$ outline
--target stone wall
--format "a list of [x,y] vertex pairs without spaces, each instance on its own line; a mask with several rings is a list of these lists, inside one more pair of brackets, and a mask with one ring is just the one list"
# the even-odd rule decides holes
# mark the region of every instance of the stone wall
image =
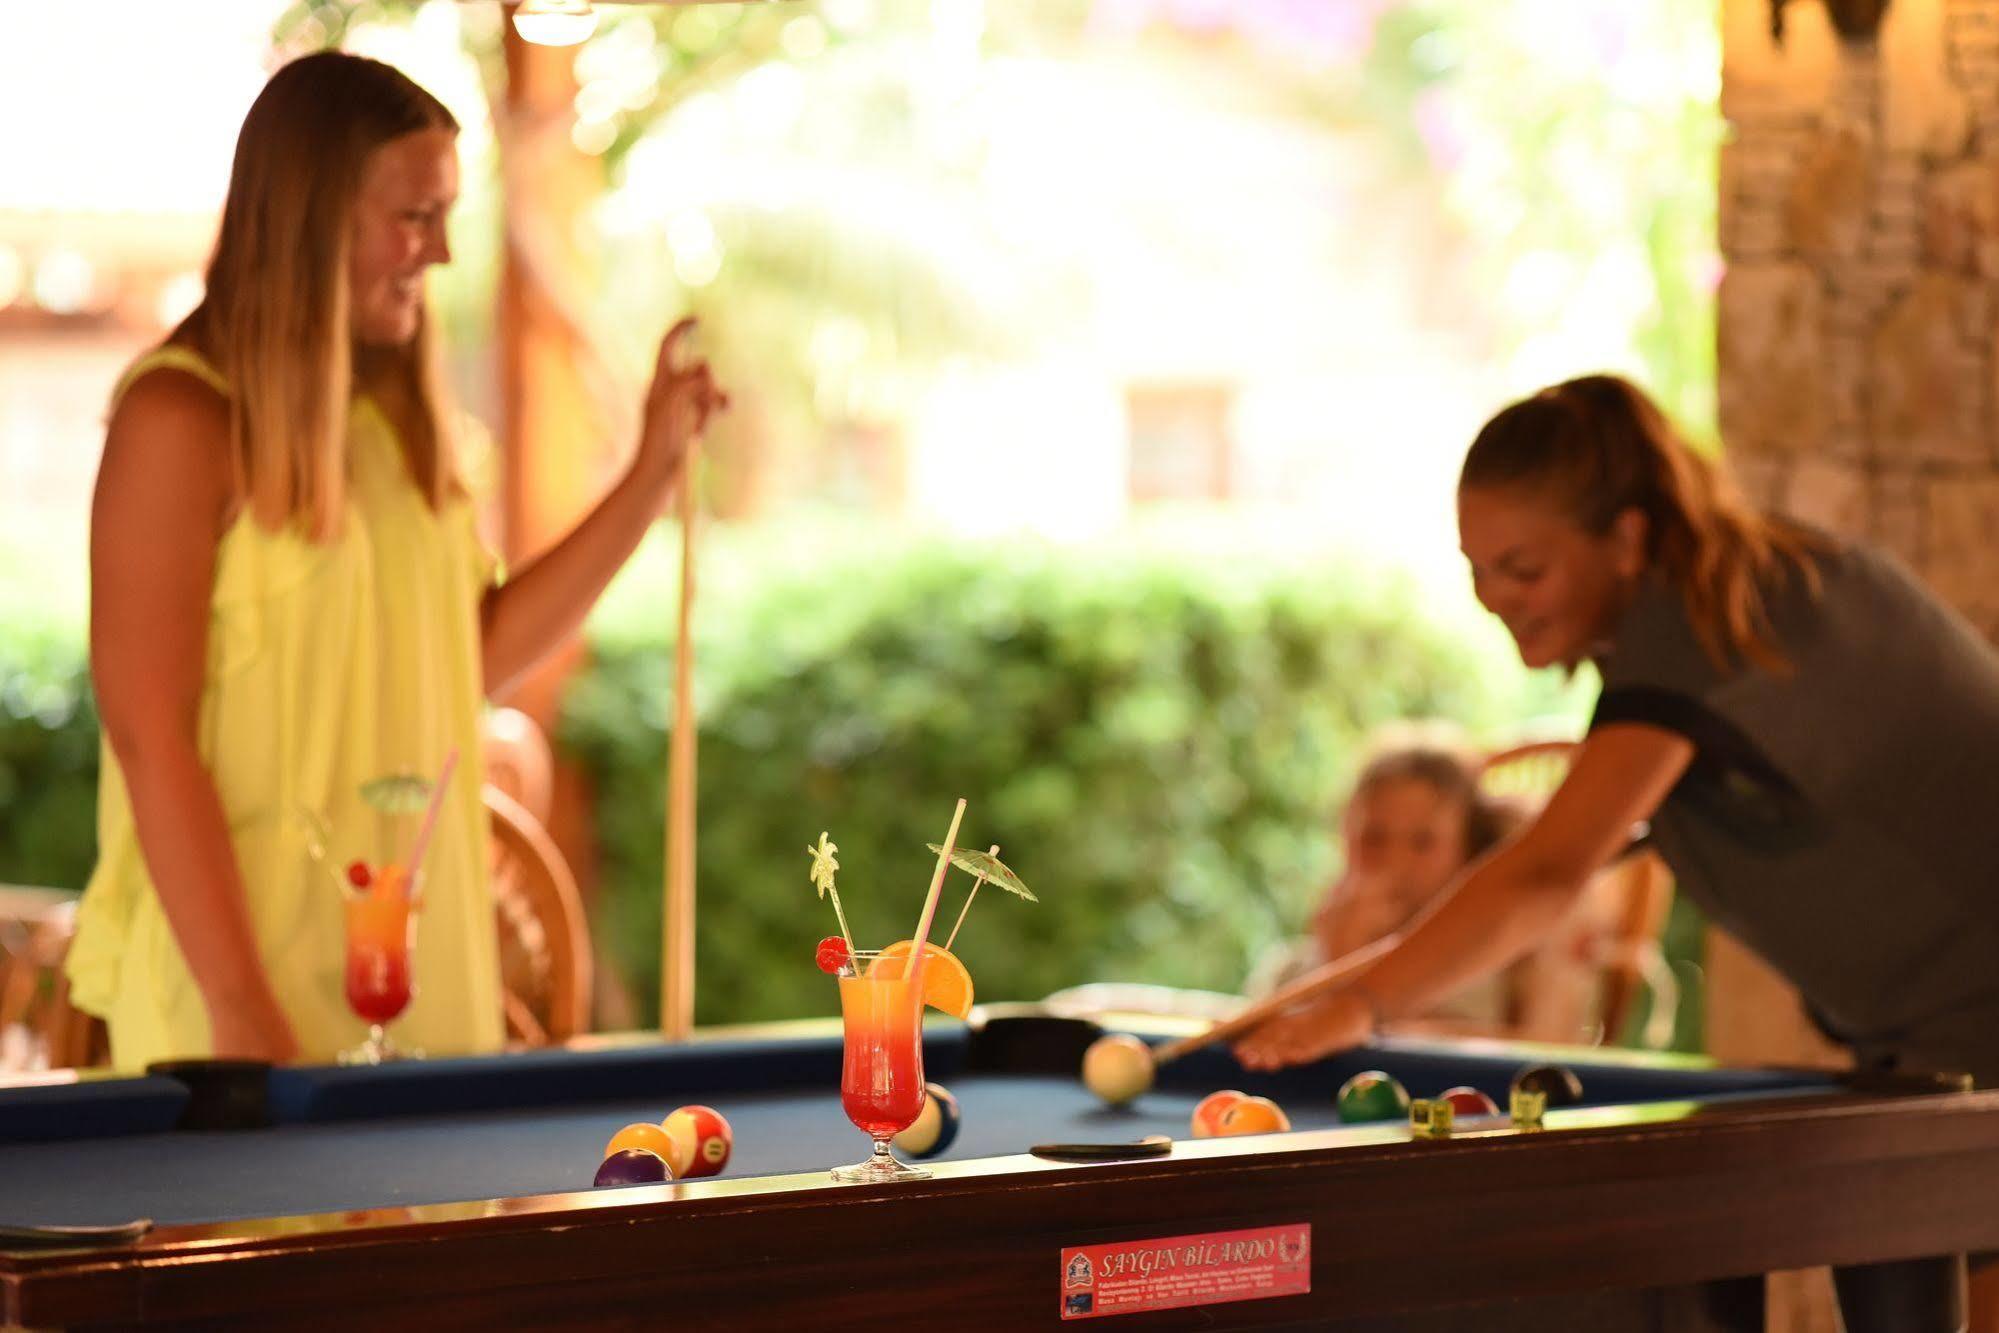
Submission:
[[1869,537],[1894,551],[1989,635],[1999,640],[1999,208],[1999,0],[1892,0],[1877,39],[1852,41],[1838,37],[1818,0],[1789,0],[1782,42],[1771,35],[1770,0],[1724,0],[1723,109],[1732,134],[1722,153],[1719,227],[1726,272],[1720,295],[1719,421],[1733,461],[1756,498],[1840,532]]
[[[1719,414],[1731,460],[1758,501],[1890,548],[1990,637],[1999,639],[1999,147],[1999,0],[1891,0],[1877,38],[1852,42],[1837,36],[1820,0],[1789,0],[1781,44],[1772,35],[1769,0],[1724,0],[1723,112],[1732,134],[1721,155],[1719,229],[1726,269],[1719,300]],[[1841,1058],[1808,1024],[1792,989],[1749,952],[1716,933],[1708,944],[1708,1049],[1725,1059],[1818,1064]],[[1817,1270],[1772,1277],[1769,1326],[1784,1333],[1834,1333],[1838,1326],[1825,1273]]]

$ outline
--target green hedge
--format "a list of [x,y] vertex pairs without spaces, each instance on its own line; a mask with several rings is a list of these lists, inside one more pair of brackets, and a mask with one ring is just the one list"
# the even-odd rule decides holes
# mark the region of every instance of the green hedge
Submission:
[[[967,845],[997,843],[1043,901],[982,895],[959,946],[986,998],[1029,997],[1087,980],[1140,980],[1232,988],[1264,947],[1298,922],[1335,865],[1328,818],[1366,731],[1383,720],[1420,715],[1450,716],[1493,738],[1526,716],[1574,710],[1577,700],[1522,672],[1491,640],[1419,614],[1417,593],[1358,571],[1222,557],[1019,553],[887,542],[832,560],[755,538],[717,541],[700,606],[699,1018],[709,1023],[831,1012],[832,990],[811,964],[811,945],[834,924],[807,881],[805,847],[825,828],[841,846],[843,898],[856,932],[875,945],[909,935],[954,798],[968,797]],[[670,696],[671,573],[654,547],[592,623],[593,663],[572,686],[560,741],[591,777],[605,876],[595,929],[649,1017],[656,997],[664,724]],[[13,619],[0,634],[0,881],[80,887],[93,861],[97,731],[79,629]],[[957,876],[945,910],[954,914],[966,881]]]
[[98,764],[98,729],[81,632],[75,629],[16,616],[0,625],[0,882],[81,889],[95,859],[95,798]]
[[[709,1023],[831,1012],[833,991],[811,962],[813,942],[835,929],[831,908],[815,900],[804,849],[824,828],[839,846],[845,909],[863,946],[909,936],[956,796],[971,802],[961,842],[994,844],[1042,898],[1038,906],[983,893],[958,948],[987,998],[1026,998],[1090,980],[1143,980],[1232,989],[1261,950],[1298,923],[1333,867],[1329,814],[1368,728],[1403,716],[1451,716],[1488,735],[1560,702],[1552,689],[1413,610],[1414,592],[1349,569],[1299,569],[1184,558],[1012,555],[919,546],[793,566],[789,574],[705,594],[701,623],[697,1014]],[[605,873],[599,936],[649,1010],[657,995],[664,720],[672,687],[665,637],[670,597],[633,598],[594,639],[595,665],[569,695],[560,742],[593,777]],[[943,910],[955,913],[966,879],[957,876]]]

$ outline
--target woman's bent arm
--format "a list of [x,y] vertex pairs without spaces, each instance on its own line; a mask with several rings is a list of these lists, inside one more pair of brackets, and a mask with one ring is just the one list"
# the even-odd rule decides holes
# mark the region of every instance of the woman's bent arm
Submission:
[[1514,838],[1474,864],[1403,935],[1399,943],[1349,987],[1308,1008],[1274,1018],[1245,1037],[1237,1052],[1251,1067],[1272,1068],[1313,1059],[1364,1040],[1381,1020],[1424,1013],[1463,987],[1502,968],[1547,938],[1586,890],[1591,875],[1625,849],[1634,825],[1654,814],[1693,758],[1695,748],[1685,738],[1649,725],[1621,722],[1592,733],[1579,749],[1568,776],[1536,820]]

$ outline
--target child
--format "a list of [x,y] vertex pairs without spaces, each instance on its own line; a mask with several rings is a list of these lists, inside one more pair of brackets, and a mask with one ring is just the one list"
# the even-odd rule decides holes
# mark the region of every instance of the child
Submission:
[[[1327,890],[1311,920],[1310,932],[1261,964],[1244,989],[1252,996],[1270,993],[1314,968],[1402,930],[1471,863],[1500,844],[1524,819],[1520,807],[1480,790],[1478,759],[1450,727],[1421,725],[1389,728],[1376,736],[1338,821],[1346,853],[1346,871]],[[1607,933],[1616,905],[1609,894],[1592,894],[1556,943],[1446,999],[1420,1016],[1399,1021],[1397,1031],[1501,1036],[1548,1041],[1584,1041],[1598,968],[1598,936]]]

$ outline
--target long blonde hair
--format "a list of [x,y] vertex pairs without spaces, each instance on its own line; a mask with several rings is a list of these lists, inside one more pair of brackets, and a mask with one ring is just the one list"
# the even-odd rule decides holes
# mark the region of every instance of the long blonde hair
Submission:
[[1812,554],[1827,549],[1826,541],[1780,517],[1763,513],[1744,500],[1724,466],[1696,454],[1646,393],[1617,375],[1591,375],[1556,384],[1500,411],[1476,436],[1461,471],[1459,489],[1525,487],[1544,491],[1583,530],[1602,537],[1620,514],[1634,508],[1647,518],[1648,560],[1663,573],[1682,600],[1691,627],[1711,662],[1726,672],[1744,660],[1781,675],[1790,669],[1770,626],[1765,585],[1776,576],[1793,575],[1815,592],[1820,580]]
[[[251,107],[241,129],[204,299],[169,340],[192,346],[214,364],[228,384],[232,473],[237,496],[267,531],[295,524],[309,539],[322,542],[339,532],[345,508],[347,413],[354,386],[347,268],[355,204],[369,158],[378,147],[412,132],[459,127],[443,104],[390,65],[342,52],[321,52],[293,61],[275,72]],[[432,322],[426,314],[414,343],[385,355],[416,419],[397,422],[412,478],[434,509],[459,488],[442,427],[441,365]]]

